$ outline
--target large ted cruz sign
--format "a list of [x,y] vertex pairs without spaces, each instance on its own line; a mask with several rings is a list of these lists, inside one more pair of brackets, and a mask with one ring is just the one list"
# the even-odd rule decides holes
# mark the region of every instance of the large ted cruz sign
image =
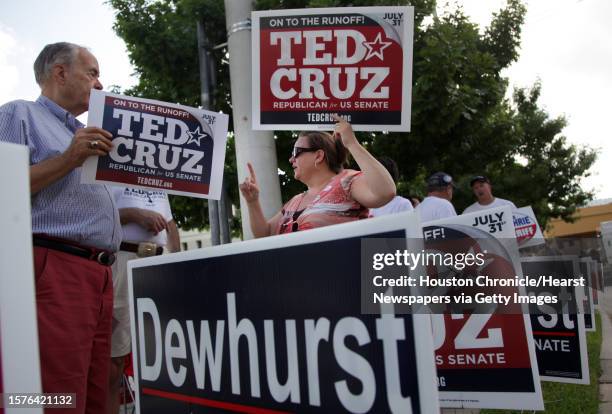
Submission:
[[311,129],[315,126],[327,128],[334,123],[331,114],[338,113],[351,122],[355,130],[375,130],[406,131],[410,130],[410,103],[412,63],[413,7],[364,7],[360,8],[311,9],[253,12],[253,129]]

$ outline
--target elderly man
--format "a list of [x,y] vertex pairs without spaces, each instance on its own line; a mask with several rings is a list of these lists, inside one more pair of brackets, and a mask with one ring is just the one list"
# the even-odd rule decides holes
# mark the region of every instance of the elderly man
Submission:
[[112,287],[111,266],[121,239],[120,219],[111,192],[103,185],[80,184],[80,168],[86,158],[96,155],[105,156],[111,148],[111,134],[101,128],[85,127],[75,117],[87,111],[91,88],[102,89],[97,59],[86,49],[74,44],[62,42],[45,46],[34,63],[35,76],[42,93],[35,102],[13,101],[0,107],[0,140],[27,146],[30,150],[30,173],[36,292],[42,383],[43,392],[51,393],[76,393],[76,409],[57,409],[56,413],[104,413],[108,381],[112,303]]
[[490,180],[484,176],[475,176],[470,181],[470,186],[478,201],[474,203],[466,208],[463,212],[463,214],[470,213],[506,205],[510,206],[512,210],[517,210],[515,204],[511,201],[493,196]]
[[436,172],[427,179],[427,189],[428,193],[426,198],[414,209],[419,212],[420,216],[421,222],[427,222],[457,215],[455,210],[451,202],[455,186],[452,177],[448,174],[444,172]]

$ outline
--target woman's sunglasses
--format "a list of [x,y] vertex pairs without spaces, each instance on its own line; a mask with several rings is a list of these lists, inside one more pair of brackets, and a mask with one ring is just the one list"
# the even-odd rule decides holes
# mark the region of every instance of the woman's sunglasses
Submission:
[[294,158],[298,158],[300,154],[307,152],[314,152],[318,150],[319,149],[313,148],[295,147],[294,146],[291,154],[293,159]]

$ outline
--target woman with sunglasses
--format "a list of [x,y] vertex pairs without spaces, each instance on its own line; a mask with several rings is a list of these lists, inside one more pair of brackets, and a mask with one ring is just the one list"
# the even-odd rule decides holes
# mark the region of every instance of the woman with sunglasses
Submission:
[[[281,210],[269,220],[265,219],[259,200],[259,190],[254,169],[249,162],[248,167],[250,174],[239,187],[247,203],[252,231],[255,238],[298,231],[367,218],[369,208],[379,207],[385,204],[395,196],[396,188],[393,180],[386,169],[357,141],[350,124],[335,114],[336,123],[333,135],[325,132],[312,131],[300,133],[289,160],[294,171],[294,177],[306,185],[307,190],[288,201]],[[343,169],[349,152],[362,171]]]

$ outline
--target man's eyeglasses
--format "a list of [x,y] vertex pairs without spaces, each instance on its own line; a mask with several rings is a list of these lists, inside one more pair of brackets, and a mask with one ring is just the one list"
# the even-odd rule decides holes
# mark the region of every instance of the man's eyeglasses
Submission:
[[291,154],[293,159],[294,158],[298,158],[300,154],[307,152],[314,152],[318,150],[319,149],[313,148],[295,147],[294,146]]

